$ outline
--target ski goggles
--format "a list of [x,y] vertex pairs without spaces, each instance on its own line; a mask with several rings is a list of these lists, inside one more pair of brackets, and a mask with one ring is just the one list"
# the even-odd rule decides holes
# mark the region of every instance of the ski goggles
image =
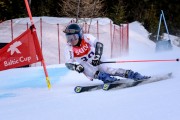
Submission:
[[77,34],[72,34],[70,35],[66,35],[67,41],[67,43],[71,43],[76,40],[79,40],[79,35]]
[[72,34],[80,32],[80,30],[72,29],[66,29],[62,32],[69,34]]

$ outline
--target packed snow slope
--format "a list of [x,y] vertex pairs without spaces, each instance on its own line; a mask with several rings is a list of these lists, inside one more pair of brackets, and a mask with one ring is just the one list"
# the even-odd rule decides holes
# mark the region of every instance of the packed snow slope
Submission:
[[[119,67],[132,70],[137,71],[145,75],[154,75],[173,72],[173,77],[174,78],[158,82],[125,89],[106,91],[100,90],[78,94],[74,92],[74,87],[78,85],[90,85],[103,83],[98,80],[91,81],[83,75],[69,70],[65,68],[64,64],[47,66],[48,71],[52,87],[49,91],[46,85],[44,73],[42,67],[21,68],[8,70],[0,72],[0,119],[3,120],[179,120],[180,108],[180,62],[142,62],[140,63],[132,63],[108,64],[113,67]],[[112,60],[136,60],[175,59],[180,57],[180,49],[174,46],[172,51],[161,52],[157,53],[155,51],[155,44],[148,39],[148,33],[141,24],[137,22],[130,23],[130,52],[128,56],[114,59]]]

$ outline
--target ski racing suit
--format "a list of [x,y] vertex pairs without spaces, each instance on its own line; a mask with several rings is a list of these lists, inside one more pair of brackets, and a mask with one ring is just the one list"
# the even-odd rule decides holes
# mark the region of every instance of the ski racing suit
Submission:
[[[120,68],[114,68],[110,67],[105,64],[100,64],[96,66],[94,66],[92,65],[92,61],[95,57],[96,56],[95,51],[97,42],[96,38],[89,34],[84,34],[82,38],[80,46],[72,46],[68,44],[66,45],[65,52],[66,64],[64,65],[68,66],[66,67],[72,70],[76,70],[76,66],[78,65],[82,65],[80,66],[83,67],[83,71],[80,72],[82,72],[89,78],[93,79],[97,79],[102,80],[104,83],[113,82],[118,80],[120,80],[115,77],[112,76],[117,76],[127,78],[138,79],[142,79],[146,77],[141,75],[137,72],[133,72],[132,70],[127,70]],[[99,60],[103,61],[104,59],[101,55]],[[78,72],[80,73],[79,70]]]

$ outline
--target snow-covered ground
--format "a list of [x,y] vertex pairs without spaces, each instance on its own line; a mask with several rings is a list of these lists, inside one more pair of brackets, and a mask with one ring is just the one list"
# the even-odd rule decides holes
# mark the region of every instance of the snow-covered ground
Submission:
[[[173,72],[173,78],[168,80],[163,81],[126,89],[106,91],[100,90],[78,94],[74,92],[74,87],[78,85],[89,85],[103,83],[98,80],[91,81],[81,74],[68,70],[63,64],[47,66],[48,71],[52,87],[49,91],[46,85],[44,72],[42,67],[21,68],[8,70],[0,72],[0,120],[179,120],[180,108],[180,62],[142,62],[140,63],[109,64],[113,67],[120,67],[137,71],[145,75],[155,75],[169,72]],[[137,60],[173,59],[180,58],[180,49],[175,46],[172,51],[155,53],[155,44],[148,39],[148,33],[141,24],[137,22],[130,23],[130,52],[128,56],[114,59],[117,60]]]

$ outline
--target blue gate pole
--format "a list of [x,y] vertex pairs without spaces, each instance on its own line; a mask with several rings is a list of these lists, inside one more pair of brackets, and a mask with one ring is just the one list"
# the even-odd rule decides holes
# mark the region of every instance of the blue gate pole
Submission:
[[169,41],[170,39],[169,33],[168,29],[164,15],[163,10],[161,10],[163,17],[166,29],[166,32],[167,30]]
[[158,29],[157,40],[158,42],[158,40],[160,29],[161,24],[162,14],[160,14],[159,26]]

